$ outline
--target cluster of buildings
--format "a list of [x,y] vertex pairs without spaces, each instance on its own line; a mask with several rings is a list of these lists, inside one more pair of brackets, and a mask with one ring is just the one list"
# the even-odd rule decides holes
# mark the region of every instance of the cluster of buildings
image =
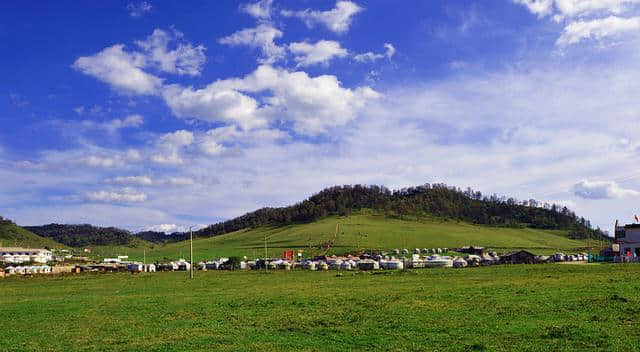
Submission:
[[32,263],[45,264],[54,261],[53,253],[49,250],[45,249],[34,249],[15,247],[0,247],[0,261],[6,263],[15,264]]
[[[614,235],[614,245],[612,249],[613,256],[625,257],[626,261],[640,261],[640,224],[636,223],[632,224],[627,224],[623,226],[619,225],[619,223],[616,219]],[[639,258],[637,259],[629,259],[631,258]]]

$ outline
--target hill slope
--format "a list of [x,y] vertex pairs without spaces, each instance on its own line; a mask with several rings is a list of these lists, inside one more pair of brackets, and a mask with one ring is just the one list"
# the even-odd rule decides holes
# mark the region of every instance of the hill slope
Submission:
[[66,246],[50,239],[39,236],[17,225],[10,221],[0,217],[0,246],[9,247],[41,248],[45,247],[58,249],[67,248]]
[[[264,257],[264,240],[266,235],[269,257],[281,257],[284,249],[302,249],[305,256],[321,254],[341,254],[358,250],[389,250],[395,248],[422,248],[445,247],[452,248],[465,245],[477,245],[490,247],[501,252],[522,248],[528,249],[535,253],[552,253],[558,250],[572,252],[584,250],[589,244],[583,240],[575,240],[567,237],[568,231],[554,230],[503,228],[472,224],[460,221],[448,221],[434,218],[404,219],[393,218],[369,211],[364,211],[345,217],[331,216],[312,223],[283,226],[264,226],[207,238],[194,238],[194,256],[196,261],[224,256],[233,256]],[[147,261],[161,260],[165,257],[173,259],[180,257],[189,258],[189,241],[183,241],[145,247]],[[135,248],[113,247],[103,255],[126,254],[133,258],[142,259],[143,247]],[[334,237],[336,225],[338,224],[338,234]],[[332,243],[330,249],[326,250],[328,243]]]

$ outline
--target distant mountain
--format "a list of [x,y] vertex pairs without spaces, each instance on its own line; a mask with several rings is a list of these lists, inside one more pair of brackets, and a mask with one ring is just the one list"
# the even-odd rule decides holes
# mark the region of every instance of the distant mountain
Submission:
[[263,208],[236,218],[209,226],[194,233],[196,237],[210,237],[240,230],[270,225],[281,226],[312,222],[330,215],[348,215],[353,211],[364,209],[371,209],[383,212],[387,216],[400,218],[425,216],[433,216],[445,219],[459,220],[475,224],[514,228],[529,228],[551,230],[566,230],[569,237],[576,239],[594,238],[609,239],[599,228],[594,229],[588,220],[578,216],[566,207],[553,204],[541,204],[533,199],[523,201],[495,195],[487,196],[471,189],[463,190],[443,184],[425,184],[420,186],[391,191],[387,187],[379,186],[348,185],[328,188],[295,205],[278,208]]
[[188,239],[188,235],[186,233],[176,232],[169,234],[165,234],[164,232],[148,231],[142,231],[144,232],[139,232],[134,235],[143,240],[156,243],[162,243],[175,242],[184,240]]
[[17,225],[12,221],[4,218],[0,216],[0,247],[15,247],[38,248],[55,248],[57,249],[66,248],[66,246],[50,239],[39,236]]

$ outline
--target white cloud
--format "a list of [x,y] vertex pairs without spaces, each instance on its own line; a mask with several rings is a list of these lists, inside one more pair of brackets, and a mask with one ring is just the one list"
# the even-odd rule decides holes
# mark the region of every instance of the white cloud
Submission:
[[195,182],[192,178],[184,177],[170,177],[166,182],[171,185],[182,186],[186,186],[195,184]]
[[142,157],[141,153],[138,150],[131,148],[126,151],[126,153],[125,158],[129,160],[130,161],[139,161]]
[[177,224],[156,224],[158,225],[153,225],[146,228],[145,230],[150,231],[167,233],[167,234],[175,232],[183,232],[185,231],[184,227],[176,225]]
[[576,196],[587,199],[605,199],[629,197],[633,197],[640,196],[640,192],[634,190],[621,188],[616,182],[610,181],[595,181],[583,180],[573,186],[572,191]]
[[128,116],[123,119],[115,119],[107,121],[102,123],[96,122],[92,120],[83,120],[81,123],[83,128],[94,128],[106,130],[105,131],[110,134],[115,134],[119,130],[125,128],[135,128],[139,127],[144,123],[144,119],[141,115],[137,114],[133,114]]
[[512,0],[516,3],[527,7],[529,11],[541,17],[553,14],[556,20],[560,20],[566,18],[571,18],[587,16],[599,16],[611,14],[620,14],[631,9],[634,4],[640,3],[640,0]]
[[108,183],[123,185],[127,185],[148,186],[153,185],[154,183],[151,177],[147,176],[118,176],[113,178],[105,180]]
[[[206,60],[204,52],[207,49],[202,45],[194,46],[190,43],[183,40],[184,34],[175,30],[169,32],[159,29],[155,29],[151,35],[143,41],[136,41],[136,45],[141,48],[147,59],[147,65],[152,65],[165,72],[177,74],[185,74],[193,76],[199,75]],[[176,47],[171,51],[170,46]]]
[[147,195],[143,193],[139,193],[131,189],[126,188],[120,191],[110,191],[100,190],[102,191],[89,192],[85,194],[85,199],[89,201],[96,202],[119,203],[136,203],[143,202],[147,200]]
[[352,22],[352,17],[363,10],[360,6],[353,2],[349,1],[338,1],[333,9],[326,11],[317,11],[308,9],[303,11],[293,11],[285,10],[281,11],[281,14],[286,17],[296,17],[302,19],[308,27],[312,28],[317,23],[325,25],[330,30],[336,33],[341,34],[347,32]]
[[[263,65],[245,77],[217,81],[202,89],[196,90],[190,87],[170,86],[165,92],[164,97],[174,114],[180,117],[191,117],[209,121],[235,122],[244,129],[263,127],[267,121],[292,121],[297,132],[308,134],[323,133],[327,128],[343,125],[355,118],[356,114],[367,102],[381,95],[367,86],[354,89],[343,88],[340,81],[334,76],[326,75],[311,77],[304,72],[292,72]],[[261,106],[258,101],[247,94],[261,94]],[[269,92],[270,96],[263,94]]]
[[348,55],[348,51],[341,47],[340,43],[335,41],[321,40],[313,44],[306,42],[296,42],[289,44],[289,50],[295,55],[294,59],[297,63],[298,68],[318,64],[328,64],[330,60],[336,57],[344,57]]
[[[157,29],[145,40],[135,42],[141,51],[125,52],[123,44],[117,44],[106,48],[94,55],[79,57],[71,67],[83,73],[94,77],[108,84],[117,91],[127,94],[153,95],[158,94],[164,80],[143,70],[149,68],[155,68],[160,71],[177,74],[198,75],[205,61],[204,51],[205,47],[201,45],[195,46],[183,40],[183,34],[175,30],[170,33]],[[174,49],[169,49],[169,46],[174,46]]]
[[548,15],[553,12],[553,8],[554,0],[513,0],[515,3],[523,5],[527,7],[529,11],[541,17]]
[[137,53],[128,53],[123,50],[124,45],[119,44],[106,48],[92,56],[86,56],[78,58],[73,64],[73,68],[104,82],[110,85],[115,89],[124,93],[147,94],[155,94],[162,84],[162,79],[153,75],[144,72],[141,68],[145,66],[146,62],[144,55]]
[[165,101],[177,117],[196,118],[207,121],[219,121],[236,123],[246,129],[262,126],[266,124],[266,120],[257,115],[258,103],[256,100],[229,87],[225,81],[217,81],[204,88],[198,89],[176,85],[167,86],[163,93]]
[[624,18],[614,16],[610,16],[606,18],[583,21],[583,20],[572,22],[565,27],[563,33],[556,41],[556,45],[561,48],[578,43],[584,40],[592,39],[598,41],[611,37],[615,37],[625,33],[637,33],[640,29],[640,17]]
[[87,157],[81,160],[84,164],[91,167],[110,168],[120,167],[124,165],[121,159],[116,157],[108,157],[92,156]]
[[391,59],[396,51],[393,45],[389,43],[384,43],[385,51],[386,52],[377,54],[378,53],[369,52],[361,54],[355,55],[354,59],[359,62],[373,62],[384,58]]
[[151,11],[152,10],[152,6],[149,2],[143,1],[142,2],[136,3],[129,3],[127,6],[127,10],[128,10],[131,17],[139,17],[146,13]]
[[181,148],[192,144],[194,140],[194,137],[192,132],[184,130],[180,130],[170,133],[168,133],[159,138],[157,144],[159,149],[156,154],[152,155],[151,160],[156,163],[173,165],[182,164],[183,160],[180,154]]
[[241,10],[246,13],[257,19],[262,20],[267,20],[271,18],[272,6],[273,0],[261,0],[259,1],[245,4],[241,6]]
[[[638,35],[640,27],[640,19],[636,10],[640,0],[512,0],[516,3],[526,6],[530,11],[541,18],[553,14],[553,19],[564,24],[563,32],[556,41],[556,46],[562,49],[590,39],[594,40],[601,44],[606,40],[620,40],[625,35]],[[628,13],[632,16],[621,16]]]
[[555,0],[555,6],[560,16],[565,17],[574,17],[597,14],[620,14],[631,8],[633,4],[640,3],[638,0]]
[[259,61],[262,63],[269,64],[273,63],[283,58],[286,52],[286,48],[275,44],[274,40],[283,36],[282,32],[268,24],[261,24],[254,28],[247,28],[236,32],[228,36],[218,39],[221,44],[233,46],[245,45],[254,48],[260,49],[262,53],[262,57]]

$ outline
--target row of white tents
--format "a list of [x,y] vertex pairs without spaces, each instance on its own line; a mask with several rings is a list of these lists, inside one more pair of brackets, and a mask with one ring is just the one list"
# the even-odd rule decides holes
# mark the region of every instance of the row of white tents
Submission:
[[50,266],[45,265],[38,266],[34,265],[32,266],[9,266],[4,269],[6,275],[24,275],[45,274],[50,274],[52,270]]
[[0,256],[0,262],[11,264],[33,263],[45,264],[48,262],[48,258],[42,255],[14,255],[7,254]]

